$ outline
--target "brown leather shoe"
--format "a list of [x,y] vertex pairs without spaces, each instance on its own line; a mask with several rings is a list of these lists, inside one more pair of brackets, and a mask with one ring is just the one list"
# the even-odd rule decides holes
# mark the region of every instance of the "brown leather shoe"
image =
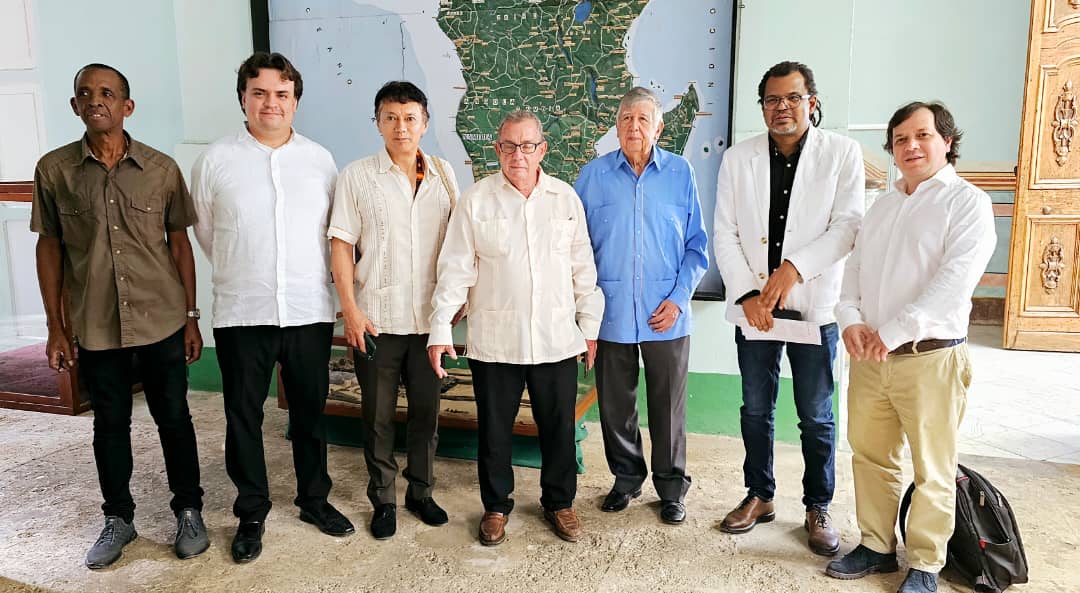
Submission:
[[739,534],[749,532],[756,524],[770,522],[775,518],[774,504],[771,500],[767,502],[754,495],[749,495],[734,509],[728,513],[720,526],[721,530],[728,533]]
[[583,532],[582,525],[575,512],[572,508],[565,508],[553,512],[546,510],[544,512],[544,518],[553,525],[555,533],[564,540],[570,542],[576,542],[581,536]]
[[497,512],[485,512],[480,523],[479,530],[479,537],[481,544],[488,546],[492,546],[500,544],[505,540],[506,536],[505,527],[508,521],[508,515]]
[[822,507],[812,507],[806,514],[806,519],[803,526],[808,532],[808,544],[810,549],[818,555],[829,556],[835,555],[839,551],[840,539],[838,533],[832,525],[830,516],[827,509]]

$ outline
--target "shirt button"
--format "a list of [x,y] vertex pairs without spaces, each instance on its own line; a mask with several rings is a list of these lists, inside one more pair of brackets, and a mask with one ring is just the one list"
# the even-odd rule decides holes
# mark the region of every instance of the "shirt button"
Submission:
[[761,237],[761,243],[763,244],[767,244],[767,238],[765,237]]
[[778,247],[781,245],[778,241],[776,244],[775,242],[775,246]]
[[758,279],[765,279],[766,277],[764,273],[759,273],[758,277],[760,278]]
[[109,202],[110,203],[115,203],[115,200],[114,199],[110,199]]
[[788,195],[788,190],[783,190],[783,192],[782,193],[786,195],[787,193]]
[[121,253],[121,251],[122,250],[119,249],[115,250],[115,254],[117,254],[117,255]]
[[114,230],[114,231],[119,229],[120,228],[116,225],[113,225],[112,229]]
[[127,301],[123,301],[122,305],[126,307],[128,306],[128,302]]
[[780,215],[779,217],[781,220],[785,219],[785,216],[784,215]]
[[791,164],[789,163],[785,165],[787,166],[785,167],[790,168],[791,166]]

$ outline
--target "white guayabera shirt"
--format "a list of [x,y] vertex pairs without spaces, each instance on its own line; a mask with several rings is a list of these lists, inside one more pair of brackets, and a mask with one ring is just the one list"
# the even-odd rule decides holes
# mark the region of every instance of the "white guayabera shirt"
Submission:
[[[451,199],[436,167],[432,163],[437,157],[425,155],[424,177],[414,198],[409,176],[416,177],[416,171],[401,171],[383,147],[376,154],[351,163],[343,169],[338,179],[328,236],[359,246],[360,258],[355,267],[355,302],[372,322],[379,333],[404,335],[429,333],[431,298],[436,284],[436,265],[451,210]],[[449,163],[442,161],[451,188],[458,194],[457,185]]]
[[537,364],[561,361],[586,351],[585,339],[596,340],[603,316],[604,298],[596,283],[596,270],[582,204],[571,186],[541,172],[538,183],[527,200],[500,172],[481,180],[465,192],[452,215],[438,263],[438,283],[434,294],[429,345],[452,345],[451,320],[463,303],[469,302],[467,356],[480,361],[519,364]]

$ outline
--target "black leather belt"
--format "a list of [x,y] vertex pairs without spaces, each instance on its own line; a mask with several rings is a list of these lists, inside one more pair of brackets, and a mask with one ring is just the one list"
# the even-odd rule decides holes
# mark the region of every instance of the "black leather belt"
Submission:
[[901,355],[917,353],[923,353],[943,348],[955,346],[966,342],[966,338],[958,339],[928,339],[915,342],[908,342],[903,344],[890,352],[889,355]]

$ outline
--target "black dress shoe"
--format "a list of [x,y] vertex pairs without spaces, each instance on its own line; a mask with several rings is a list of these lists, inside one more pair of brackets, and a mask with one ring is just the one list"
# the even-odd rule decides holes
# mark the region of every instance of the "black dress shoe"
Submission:
[[379,504],[375,507],[370,526],[370,530],[373,537],[378,540],[384,540],[393,536],[396,532],[396,505],[392,503]]
[[849,580],[861,578],[873,573],[890,573],[898,571],[898,566],[895,553],[884,554],[876,552],[860,544],[840,559],[829,563],[825,571],[828,576],[839,579]]
[[662,501],[661,505],[660,517],[663,522],[669,524],[680,524],[684,522],[686,516],[686,512],[684,503],[677,501]]
[[440,526],[448,523],[448,515],[430,496],[420,500],[414,500],[407,496],[405,497],[405,508],[418,516],[425,524],[435,526]]
[[301,509],[299,517],[302,521],[315,525],[319,530],[325,534],[338,537],[348,535],[354,532],[354,527],[350,521],[334,507],[330,503],[326,502],[322,506],[315,510]]
[[265,529],[265,524],[261,521],[253,521],[249,522],[240,522],[231,544],[231,552],[234,561],[238,563],[246,563],[255,559],[261,554],[262,548],[261,540]]
[[642,492],[640,488],[628,493],[623,493],[613,488],[605,497],[601,507],[602,512],[618,512],[623,510],[627,507],[631,500],[640,496]]

